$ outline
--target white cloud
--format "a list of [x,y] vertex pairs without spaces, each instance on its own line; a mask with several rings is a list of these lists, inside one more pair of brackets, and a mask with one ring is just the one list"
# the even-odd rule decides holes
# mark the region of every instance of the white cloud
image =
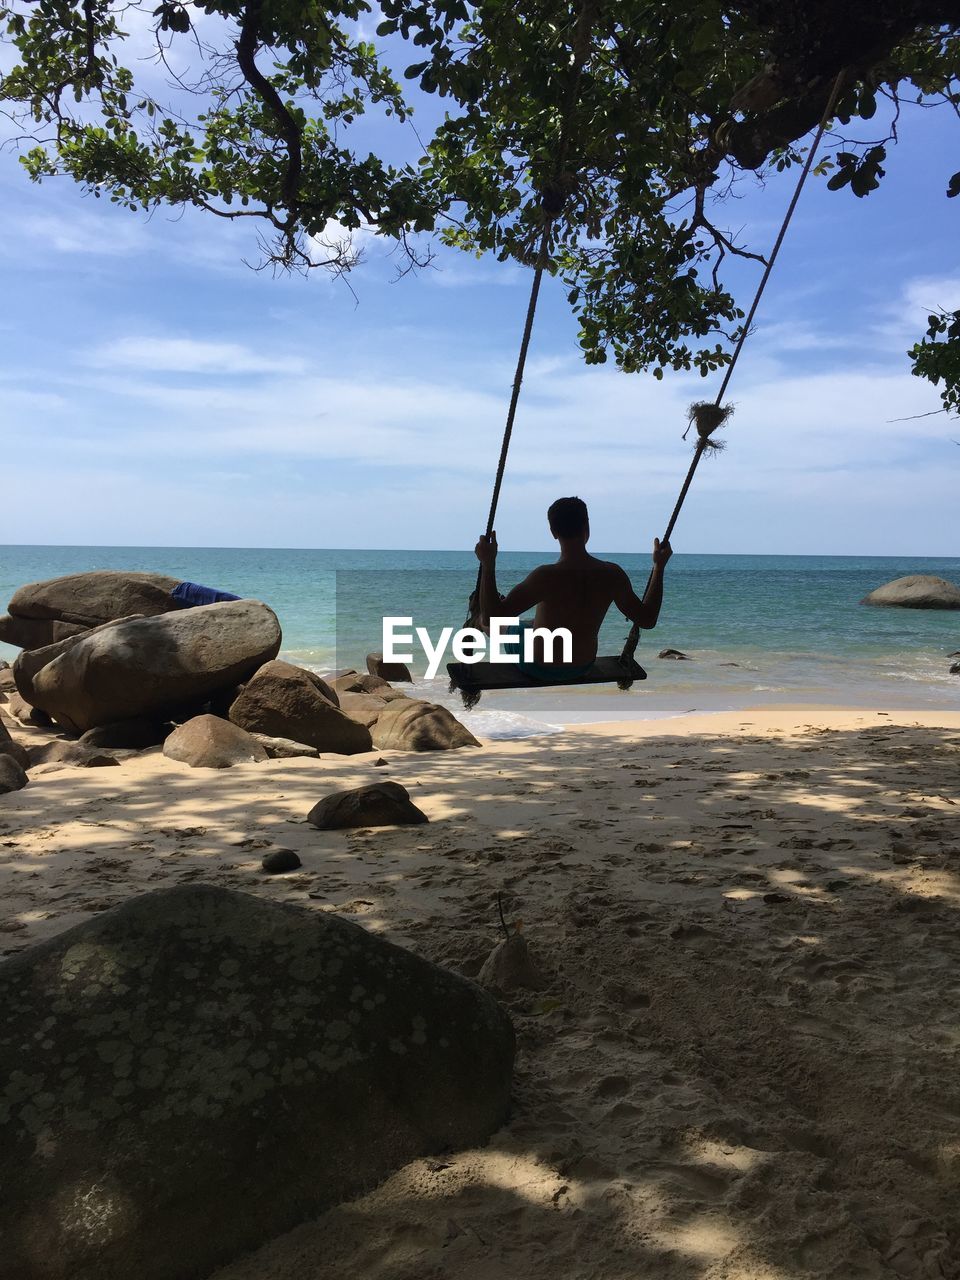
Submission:
[[[157,372],[218,375],[255,374],[300,374],[306,369],[306,361],[298,356],[268,355],[237,343],[211,341],[188,338],[131,337],[104,344],[89,355],[89,364],[98,367],[112,369],[133,369],[144,372]],[[237,393],[245,399],[247,392]]]

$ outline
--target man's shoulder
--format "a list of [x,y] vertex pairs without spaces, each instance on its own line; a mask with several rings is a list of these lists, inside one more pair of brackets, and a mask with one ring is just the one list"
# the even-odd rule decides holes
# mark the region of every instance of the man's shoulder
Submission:
[[626,572],[617,562],[604,560],[594,557],[595,564],[598,572],[610,577],[621,577],[626,576]]

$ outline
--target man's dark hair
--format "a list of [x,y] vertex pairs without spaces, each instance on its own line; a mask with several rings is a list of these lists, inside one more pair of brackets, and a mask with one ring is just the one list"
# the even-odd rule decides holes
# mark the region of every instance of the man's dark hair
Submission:
[[556,500],[548,509],[548,520],[551,533],[557,537],[571,537],[584,533],[588,524],[588,513],[586,503],[578,497],[565,497]]

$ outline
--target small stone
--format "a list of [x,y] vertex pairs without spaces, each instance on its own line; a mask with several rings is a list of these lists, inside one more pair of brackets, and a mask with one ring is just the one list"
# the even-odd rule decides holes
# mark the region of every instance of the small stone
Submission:
[[960,675],[960,662],[956,662],[951,665],[949,669],[949,673],[955,675]]
[[294,850],[286,848],[279,848],[266,853],[263,857],[261,863],[263,870],[270,874],[280,874],[297,870],[303,865],[300,858]]
[[373,763],[373,767],[385,767],[388,765],[388,761],[384,757],[380,757],[375,761]]
[[340,792],[332,793],[319,801],[308,814],[307,821],[324,830],[393,825],[411,825],[427,823],[429,819],[411,800],[405,788],[392,780]]

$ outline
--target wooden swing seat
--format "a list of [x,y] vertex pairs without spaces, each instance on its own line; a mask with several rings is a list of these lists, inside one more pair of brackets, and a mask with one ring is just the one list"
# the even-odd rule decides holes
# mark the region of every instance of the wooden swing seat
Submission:
[[627,684],[632,681],[646,679],[646,672],[635,662],[625,663],[620,656],[604,656],[596,659],[585,672],[578,668],[571,669],[563,664],[538,664],[536,672],[521,668],[520,664],[481,662],[470,664],[454,662],[446,665],[452,687],[465,693],[543,687],[603,684]]

